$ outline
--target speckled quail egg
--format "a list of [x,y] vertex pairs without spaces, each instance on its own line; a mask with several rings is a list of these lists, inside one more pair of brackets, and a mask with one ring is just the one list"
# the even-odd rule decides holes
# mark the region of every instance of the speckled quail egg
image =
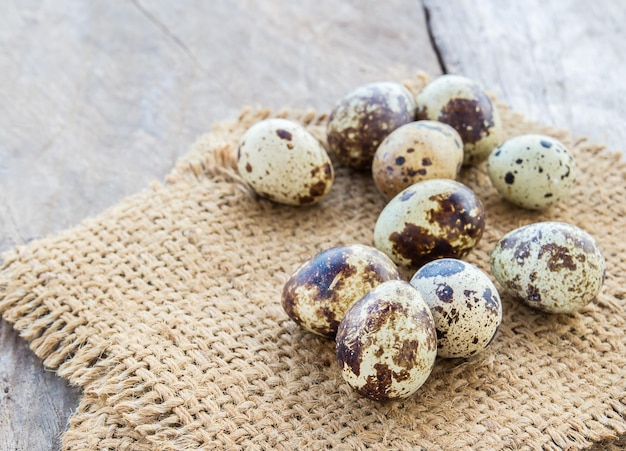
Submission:
[[400,275],[396,266],[384,253],[370,246],[354,244],[326,249],[301,265],[288,280],[283,289],[282,296],[282,306],[290,318],[307,330],[326,337],[335,337],[339,323],[349,307],[377,285],[388,280],[400,279]]
[[497,108],[479,84],[468,78],[457,75],[443,75],[434,79],[423,88],[416,96],[417,112],[417,118],[440,121],[451,125],[460,135],[464,144],[464,165],[476,164],[486,159],[494,148],[500,144],[502,132],[501,120]]
[[386,136],[401,125],[415,120],[415,103],[413,95],[401,84],[390,82],[381,82],[364,85],[346,95],[332,110],[327,126],[327,139],[330,151],[334,154],[340,163],[358,170],[370,170],[373,157],[376,150]]
[[512,230],[500,239],[491,254],[491,262],[492,272],[497,280],[505,289],[530,307],[552,313],[569,313],[580,309],[594,299],[603,285],[605,274],[605,259],[595,239],[579,227],[560,222],[538,222]]
[[515,205],[529,209],[544,209],[566,198],[575,183],[575,174],[576,170],[573,157],[559,140],[545,135],[530,134],[513,137],[505,141],[490,154],[487,167],[489,176],[500,195]]
[[419,389],[431,373],[437,353],[437,341],[434,321],[428,307],[417,290],[405,281],[388,281],[379,285],[353,305],[340,323],[336,338],[337,359],[343,379],[353,388],[368,398],[381,401],[408,397]]
[[395,263],[406,266],[418,267],[430,261],[445,257],[459,258],[465,255],[476,246],[482,236],[485,223],[485,213],[482,203],[468,187],[454,180],[434,179],[419,182],[407,188],[394,197],[382,210],[375,225],[374,234],[374,243],[376,247],[387,254]]
[[419,269],[412,278],[410,282],[421,294],[431,311],[436,326],[438,349],[438,356],[446,358],[462,358],[469,357],[486,348],[495,336],[502,320],[502,304],[497,289],[486,274],[476,266],[461,260],[445,258],[428,263]]
[[440,122],[424,120],[413,122],[400,126],[385,138],[376,151],[372,165],[373,178],[379,191],[389,200],[407,187],[420,181],[437,178],[455,179],[458,175],[463,159],[463,145],[458,132],[448,125]]
[[302,126],[286,119],[274,118],[258,122],[247,130],[240,140],[237,165],[240,176],[261,196],[276,202],[291,205],[312,205],[324,198],[330,190],[334,180],[334,170],[330,159],[326,151],[319,141]]

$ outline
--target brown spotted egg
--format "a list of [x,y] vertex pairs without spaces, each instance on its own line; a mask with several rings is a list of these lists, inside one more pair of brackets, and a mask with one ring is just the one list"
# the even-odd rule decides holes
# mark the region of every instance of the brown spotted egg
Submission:
[[370,170],[375,151],[386,136],[401,125],[415,120],[415,104],[413,95],[401,84],[390,82],[381,82],[364,85],[346,95],[332,110],[327,126],[327,139],[330,150],[342,164],[360,170]]
[[489,155],[487,168],[489,176],[494,186],[503,198],[520,207],[536,210],[544,209],[566,198],[575,184],[575,174],[576,170],[573,158],[566,148],[559,140],[545,135],[529,134],[514,137],[506,140]]
[[599,292],[603,284],[605,275],[605,259],[594,238],[583,230],[575,226],[560,222],[538,222],[512,230],[500,239],[491,254],[491,262],[492,272],[499,283],[510,293],[530,307],[552,313],[568,313],[578,310],[593,300]]
[[381,401],[408,397],[417,391],[428,378],[432,370],[437,353],[437,343],[435,325],[430,311],[418,291],[406,281],[386,281],[379,285],[354,304],[348,311],[339,326],[336,338],[337,361],[343,378],[350,386],[368,398]]
[[334,337],[339,324],[349,307],[379,284],[388,280],[399,279],[400,275],[396,266],[386,255],[373,247],[356,244],[339,246],[322,251],[301,265],[288,280],[283,289],[282,298],[282,306],[290,318],[307,330],[326,337]]
[[446,358],[462,358],[469,357],[486,348],[495,336],[502,320],[502,305],[498,291],[487,275],[477,267],[461,260],[445,258],[428,263],[419,269],[412,278],[410,282],[421,294],[431,311],[435,322],[438,346],[438,356]]
[[417,118],[440,121],[451,125],[460,135],[464,144],[464,165],[470,165],[476,164],[486,159],[494,148],[500,144],[502,132],[501,120],[497,109],[483,89],[474,81],[468,78],[456,75],[443,75],[436,78],[426,85],[416,96],[417,110]]
[[407,187],[420,181],[437,178],[455,179],[458,175],[463,161],[463,144],[458,132],[448,125],[440,122],[424,120],[413,122],[403,125],[395,130],[385,138],[376,151],[372,165],[373,178],[379,191],[389,200]]
[[323,199],[330,190],[334,180],[334,170],[329,156],[319,141],[302,126],[286,119],[273,118],[256,123],[245,132],[240,141],[237,165],[239,174],[253,189],[258,194],[275,202],[291,205],[312,205]]
[[382,210],[375,225],[374,234],[374,243],[377,248],[389,255],[392,260],[400,265],[418,267],[432,260],[447,257],[459,258],[470,252],[476,245],[482,236],[485,224],[485,213],[482,203],[468,187],[454,180],[434,179],[416,183],[396,195]]

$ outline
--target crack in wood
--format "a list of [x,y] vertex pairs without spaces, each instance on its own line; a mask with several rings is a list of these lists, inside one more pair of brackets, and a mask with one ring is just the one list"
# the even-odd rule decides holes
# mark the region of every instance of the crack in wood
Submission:
[[422,5],[424,12],[427,30],[428,37],[430,41],[432,47],[435,53],[438,63],[443,74],[447,74],[448,72],[445,61],[443,57],[443,53],[440,48],[436,38],[434,34],[433,29],[431,22],[431,13],[429,8],[427,4],[423,1]]
[[150,22],[164,35],[178,47],[193,63],[200,71],[206,75],[209,75],[208,71],[201,65],[195,55],[184,42],[171,31],[166,24],[165,24],[156,17],[137,0],[131,0],[131,4]]

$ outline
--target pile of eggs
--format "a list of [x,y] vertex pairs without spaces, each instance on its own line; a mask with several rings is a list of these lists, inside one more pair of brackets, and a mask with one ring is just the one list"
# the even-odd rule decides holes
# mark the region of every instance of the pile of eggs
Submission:
[[[573,157],[562,143],[549,135],[520,135],[503,141],[500,115],[489,97],[477,83],[462,76],[446,75],[435,78],[415,95],[399,83],[373,83],[355,89],[338,102],[327,121],[327,148],[337,162],[358,171],[371,171],[373,182],[387,202],[375,223],[373,245],[353,244],[326,249],[300,265],[282,288],[282,305],[287,315],[303,329],[335,340],[337,360],[343,380],[364,396],[376,400],[403,398],[415,393],[429,377],[437,358],[467,358],[484,350],[494,338],[502,321],[502,302],[497,288],[485,272],[462,259],[480,242],[485,226],[485,212],[481,201],[470,188],[455,180],[463,167],[486,161],[487,173],[498,193],[508,202],[525,209],[544,210],[565,198],[575,183],[576,168]],[[538,222],[510,231],[498,241],[490,257],[491,273],[508,294],[533,308],[552,313],[572,313],[589,303],[600,291],[605,277],[605,259],[593,237],[579,227],[559,222]],[[252,126],[241,138],[238,151],[238,170],[242,178],[261,196],[280,203],[299,206],[316,204],[328,194],[334,182],[334,166],[325,148],[304,127],[286,119],[267,119]],[[415,271],[409,281],[402,280],[399,267],[410,268]]]

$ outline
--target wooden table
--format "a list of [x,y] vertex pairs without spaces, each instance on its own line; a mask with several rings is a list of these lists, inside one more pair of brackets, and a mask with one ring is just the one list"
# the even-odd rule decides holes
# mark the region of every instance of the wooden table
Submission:
[[[626,134],[626,30],[626,2],[618,0],[527,0],[520,2],[493,0],[394,0],[383,2],[372,0],[275,2],[271,0],[169,1],[46,0],[31,2],[4,1],[0,18],[0,251],[70,226],[159,179],[213,121],[234,116],[245,105],[329,110],[338,98],[365,82],[412,77],[418,68],[435,75],[445,72],[465,74],[491,89],[515,109],[540,121],[566,128],[616,149],[624,149]],[[0,450],[43,450],[59,448],[59,437],[81,393],[44,368],[7,322],[0,322]]]

